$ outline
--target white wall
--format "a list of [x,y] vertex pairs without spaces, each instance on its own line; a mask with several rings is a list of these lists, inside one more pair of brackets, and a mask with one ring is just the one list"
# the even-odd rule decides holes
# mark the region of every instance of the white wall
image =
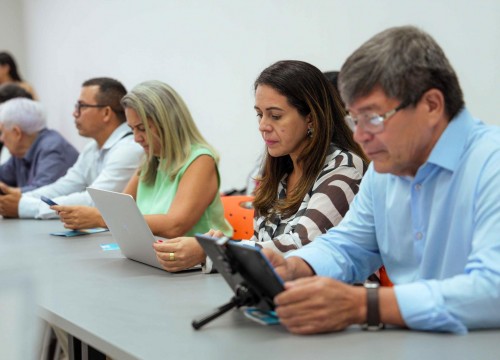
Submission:
[[22,77],[28,75],[24,70],[26,69],[25,56],[24,25],[23,27],[23,2],[18,0],[0,0],[0,51],[7,51],[11,53],[15,59],[18,66],[18,69]]
[[500,0],[438,0],[259,0],[247,1],[227,0],[24,0],[24,24],[27,73],[49,112],[51,126],[60,129],[80,147],[88,140],[80,138],[74,128],[71,113],[83,80],[97,76],[110,76],[119,79],[129,88],[144,80],[158,79],[169,83],[184,97],[204,135],[221,153],[222,189],[244,186],[246,177],[263,147],[254,113],[252,83],[261,70],[279,59],[300,59],[314,64],[324,71],[340,68],[345,58],[363,42],[380,30],[393,25],[415,24],[430,32],[443,47],[461,80],[468,106],[475,115],[490,123],[500,124],[498,112],[500,41]]

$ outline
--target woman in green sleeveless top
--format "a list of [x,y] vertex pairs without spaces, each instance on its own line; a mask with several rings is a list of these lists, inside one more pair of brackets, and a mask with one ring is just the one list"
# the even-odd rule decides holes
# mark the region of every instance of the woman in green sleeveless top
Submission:
[[[186,105],[180,96],[168,85],[159,81],[147,81],[136,86],[121,101],[125,111],[127,122],[133,133],[134,139],[145,151],[144,160],[139,170],[132,177],[123,192],[133,196],[154,235],[166,238],[176,238],[182,236],[192,236],[196,233],[204,233],[212,229],[222,229],[225,234],[232,236],[232,228],[224,218],[224,212],[219,193],[220,179],[218,169],[218,155],[214,148],[206,142],[196,126]],[[78,207],[80,224],[84,223],[86,228],[107,226],[96,208]],[[190,253],[195,253],[199,244],[193,243],[194,248],[190,248]],[[176,240],[161,240],[161,244],[168,244],[173,241],[175,246]]]

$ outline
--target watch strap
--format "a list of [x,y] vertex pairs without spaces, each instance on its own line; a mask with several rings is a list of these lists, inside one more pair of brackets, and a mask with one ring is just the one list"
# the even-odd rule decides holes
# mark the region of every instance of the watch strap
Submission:
[[384,324],[380,322],[379,299],[379,285],[375,283],[367,283],[363,285],[367,291],[367,318],[363,329],[370,330],[379,330],[384,328]]

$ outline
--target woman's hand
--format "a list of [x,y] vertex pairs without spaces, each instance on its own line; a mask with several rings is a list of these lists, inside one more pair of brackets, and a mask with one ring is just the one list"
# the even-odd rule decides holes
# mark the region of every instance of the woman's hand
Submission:
[[170,272],[178,272],[187,269],[205,262],[205,254],[202,248],[194,237],[181,237],[167,240],[159,240],[152,245],[156,253],[157,259],[164,269]]
[[94,207],[82,206],[74,206],[54,205],[49,208],[56,211],[60,217],[61,222],[63,222],[65,228],[72,229],[86,229],[98,227],[107,227],[98,209]]
[[225,236],[223,232],[219,230],[210,229],[205,235],[216,238],[221,238]]

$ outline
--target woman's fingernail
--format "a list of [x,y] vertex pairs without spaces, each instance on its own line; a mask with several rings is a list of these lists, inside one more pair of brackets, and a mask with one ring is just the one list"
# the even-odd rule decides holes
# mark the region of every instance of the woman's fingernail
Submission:
[[164,240],[159,240],[158,238],[157,242],[162,243],[163,241]]

